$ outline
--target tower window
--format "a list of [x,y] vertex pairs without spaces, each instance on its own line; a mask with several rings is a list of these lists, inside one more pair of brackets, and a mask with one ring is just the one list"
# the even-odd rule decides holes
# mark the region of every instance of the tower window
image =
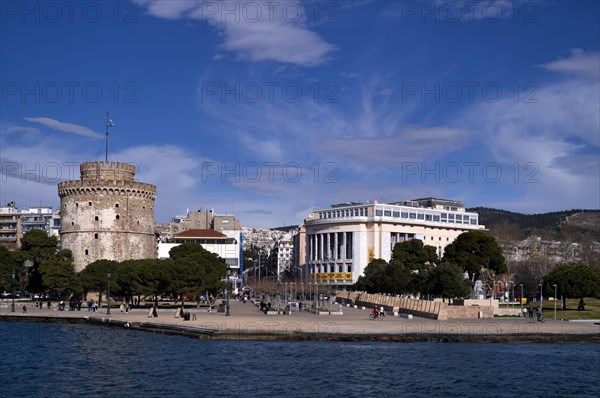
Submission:
[[86,257],[87,256],[89,252],[88,251],[86,248],[85,253]]
[[98,239],[98,233],[95,233],[94,236],[95,239]]
[[115,208],[118,208],[119,206],[119,204],[117,203],[115,203]]
[[78,203],[76,203],[76,207],[78,207]]
[[92,202],[90,202],[92,201],[88,202],[88,206],[92,206]]
[[145,204],[143,207],[143,210],[147,209],[146,208]]
[[99,221],[99,217],[97,216],[95,216],[95,221]]
[[116,219],[119,220],[120,218],[120,216],[118,215],[116,215]]
[[74,226],[74,222],[71,222],[71,225]]

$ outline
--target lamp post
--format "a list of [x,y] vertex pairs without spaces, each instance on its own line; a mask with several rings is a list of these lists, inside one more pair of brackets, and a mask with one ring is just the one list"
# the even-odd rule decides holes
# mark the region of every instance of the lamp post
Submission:
[[539,284],[540,290],[540,303],[539,307],[542,308],[542,312],[543,310],[543,285],[541,284]]
[[229,286],[229,282],[231,271],[231,270],[228,266],[227,271],[227,279],[226,298],[226,311],[225,316],[230,316],[230,311],[229,292],[228,290]]
[[11,274],[13,280],[12,287],[13,287],[12,292],[12,301],[11,312],[15,313],[15,288],[16,272],[13,270]]
[[110,284],[112,273],[112,271],[108,269],[107,274],[108,281],[107,288],[107,315],[110,315]]
[[520,284],[521,290],[521,300],[520,298],[521,306],[521,312],[523,312],[523,284]]
[[556,284],[552,285],[554,286],[554,320],[556,320],[556,310],[557,292],[557,286]]

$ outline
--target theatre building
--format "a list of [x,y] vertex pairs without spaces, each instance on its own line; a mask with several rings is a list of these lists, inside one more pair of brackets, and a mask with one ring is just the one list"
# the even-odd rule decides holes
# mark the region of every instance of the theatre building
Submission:
[[426,245],[435,246],[438,257],[442,257],[446,246],[453,242],[455,238],[463,232],[475,230],[485,230],[484,226],[478,224],[478,214],[466,211],[462,202],[435,198],[423,198],[407,201],[388,203],[369,202],[365,203],[344,203],[333,205],[329,208],[316,209],[305,219],[304,226],[306,230],[306,256],[305,273],[309,282],[343,288],[355,283],[371,260],[379,258],[390,261],[395,244],[406,240],[419,239]]

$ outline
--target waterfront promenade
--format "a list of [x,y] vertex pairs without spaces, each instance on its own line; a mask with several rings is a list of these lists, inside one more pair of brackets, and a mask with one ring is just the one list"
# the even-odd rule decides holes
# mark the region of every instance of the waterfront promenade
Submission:
[[[10,312],[10,304],[0,306],[0,321],[68,322],[87,323],[119,327],[169,334],[177,334],[209,339],[336,340],[428,341],[591,341],[600,342],[600,322],[556,321],[549,319],[544,323],[534,322],[525,318],[454,319],[443,321],[415,317],[411,319],[388,315],[382,321],[369,319],[370,311],[343,306],[343,315],[319,315],[307,312],[292,311],[291,315],[265,315],[251,302],[243,303],[232,299],[230,317],[221,312],[210,312],[193,308],[185,308],[191,319],[175,318],[176,309],[158,309],[158,317],[148,317],[148,309],[134,309],[128,313],[120,312],[119,308],[111,308],[111,314],[107,316],[105,307],[96,312],[80,311],[58,311],[54,309],[36,309],[32,303],[27,303],[27,314],[22,313],[23,303],[18,303],[15,314]],[[335,304],[334,309],[340,308]]]

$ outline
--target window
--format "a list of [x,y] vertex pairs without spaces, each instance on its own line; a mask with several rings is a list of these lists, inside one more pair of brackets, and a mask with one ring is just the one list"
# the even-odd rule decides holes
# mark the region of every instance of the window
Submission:
[[448,214],[448,218],[449,220],[454,221],[454,214]]
[[119,207],[119,203],[115,203],[115,208],[118,208]]
[[74,222],[71,222],[71,225],[74,226]]
[[120,216],[118,215],[116,215],[116,220],[119,220],[120,218]]
[[393,217],[398,218],[400,217],[400,212],[398,212],[394,211],[393,213]]
[[85,249],[85,252],[84,252],[86,256],[89,254],[88,249]]
[[94,235],[94,239],[98,239],[98,233],[95,233]]
[[92,201],[88,202],[88,206],[92,206],[92,202],[90,202]]
[[409,218],[412,219],[416,219],[416,213],[411,212],[409,215]]
[[462,221],[462,215],[457,214],[456,216],[456,220]]
[[418,219],[420,220],[424,220],[424,214],[422,213],[418,213],[417,216]]
[[379,209],[376,209],[376,216],[381,216],[383,215],[383,211]]
[[425,216],[425,220],[427,221],[431,221],[432,219],[432,215],[430,214],[426,214]]
[[78,203],[76,203],[76,207],[78,207]]
[[407,219],[408,217],[408,212],[401,212],[401,218],[403,218]]
[[99,221],[99,217],[97,216],[95,216],[95,221]]
[[438,215],[433,215],[433,221],[435,222],[439,222],[440,220],[440,216]]
[[391,211],[387,210],[384,211],[384,216],[389,217],[391,217]]

